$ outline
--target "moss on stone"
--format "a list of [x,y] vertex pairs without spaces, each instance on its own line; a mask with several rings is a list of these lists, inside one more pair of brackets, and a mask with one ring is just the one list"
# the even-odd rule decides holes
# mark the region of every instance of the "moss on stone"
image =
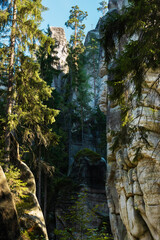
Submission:
[[75,160],[77,161],[81,158],[86,157],[90,159],[88,160],[90,160],[94,163],[98,162],[99,160],[100,162],[101,156],[101,155],[87,148],[85,148],[81,150],[75,155]]

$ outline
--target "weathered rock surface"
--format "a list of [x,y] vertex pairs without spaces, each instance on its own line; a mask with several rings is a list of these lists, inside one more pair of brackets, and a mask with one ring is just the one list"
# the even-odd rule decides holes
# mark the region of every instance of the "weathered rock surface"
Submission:
[[21,179],[28,184],[26,186],[28,190],[24,193],[28,196],[25,200],[24,198],[22,205],[18,205],[19,219],[20,225],[24,230],[31,231],[33,232],[35,236],[39,236],[39,239],[44,238],[42,239],[48,240],[48,237],[44,218],[43,214],[37,199],[36,194],[36,188],[35,179],[33,174],[29,168],[25,163],[21,161],[17,161],[16,167],[17,166],[21,171]]
[[[121,129],[121,121],[120,108],[114,102],[110,102],[107,97],[110,93],[110,89],[107,85],[105,86],[99,101],[101,110],[107,115],[107,155],[108,165],[106,189],[107,193],[107,197],[110,215],[111,226],[114,237],[114,240],[160,240],[160,139],[160,88],[159,71],[155,72],[149,72],[147,73],[144,87],[142,93],[142,99],[139,105],[134,98],[131,103],[133,107],[130,111],[130,116],[132,116],[133,121],[130,121],[129,126],[135,129],[131,142],[123,143],[123,139],[114,152],[111,150],[115,141],[115,136]],[[124,3],[127,4],[127,1],[114,1],[114,0],[109,3],[110,10],[121,8]],[[109,79],[106,81],[112,81],[111,76],[107,76],[103,67],[100,71],[100,75],[102,79],[104,78]],[[128,93],[134,87],[129,84]],[[103,55],[101,61],[103,63]]]
[[85,69],[87,74],[89,78],[89,80],[88,82],[90,86],[89,92],[92,96],[91,100],[89,104],[92,108],[93,109],[97,106],[97,102],[98,102],[101,84],[101,80],[98,73],[99,73],[99,60],[100,52],[99,35],[99,31],[97,27],[96,29],[89,31],[87,34],[84,45],[85,45],[86,49],[87,65],[86,63]]
[[[25,163],[20,160],[19,149],[19,145],[15,139],[13,135],[11,135],[12,146],[11,153],[12,159],[12,163],[16,168],[20,170],[20,178],[25,184],[26,182],[26,188],[28,189],[22,189],[23,193],[26,197],[19,199],[14,198],[14,202],[15,202],[18,214],[18,218],[20,227],[22,231],[22,232],[30,234],[35,237],[35,238],[48,240],[48,236],[45,223],[44,217],[36,196],[36,185],[34,176],[30,169]],[[25,237],[22,233],[22,239],[25,239]]]
[[[36,195],[36,187],[34,175],[26,164],[20,160],[19,151],[19,146],[14,137],[11,135],[12,146],[11,153],[12,159],[12,163],[14,167],[20,170],[20,180],[25,184],[25,188],[22,187],[20,190],[23,195],[21,198],[11,192],[9,187],[4,173],[0,166],[0,239],[3,240],[26,240],[30,235],[35,238],[40,240],[43,239],[48,240],[48,236],[42,211],[39,205]],[[20,229],[21,231],[21,238],[20,235]],[[26,238],[26,234],[28,235]]]
[[60,70],[61,72],[58,76],[54,75],[56,76],[53,78],[53,87],[55,87],[57,91],[61,92],[64,84],[65,84],[65,79],[64,81],[63,77],[68,71],[67,59],[68,55],[68,51],[67,42],[65,34],[64,29],[59,27],[50,27],[51,35],[51,37],[55,40],[57,48],[56,46],[55,51],[57,52],[56,55],[58,58],[58,60],[55,65],[54,63],[53,66],[56,70]]
[[[87,85],[89,85],[88,90],[88,94],[92,96],[89,102],[88,101],[88,106],[95,112],[98,105],[98,101],[100,92],[104,90],[103,86],[106,80],[104,77],[104,82],[102,83],[101,79],[98,73],[99,71],[99,58],[100,54],[99,31],[96,26],[96,29],[89,31],[86,37],[85,43],[86,51],[85,50],[87,61],[86,65],[84,66],[84,70],[87,75],[89,79]],[[96,121],[90,114],[85,114],[83,126],[84,130],[83,131],[83,141],[82,138],[82,133],[80,123],[76,122],[70,126],[66,124],[70,124],[69,121],[65,123],[65,126],[71,129],[70,149],[69,168],[69,174],[70,170],[72,164],[74,160],[74,155],[80,150],[85,147],[91,149],[96,152],[100,153],[103,156],[105,156],[105,150],[100,147],[102,130],[100,129],[93,131],[94,125]],[[54,51],[57,51],[57,56],[59,59],[57,64],[53,65],[56,70],[61,70],[62,72],[57,76],[53,77],[53,87],[60,93],[61,97],[68,95],[67,90],[68,89],[67,85],[70,81],[66,76],[64,77],[65,74],[68,73],[67,56],[68,58],[67,42],[65,34],[64,29],[59,27],[50,27],[51,32],[51,36],[56,42],[57,46]],[[77,94],[76,89],[70,97],[74,103],[76,102]]]
[[20,230],[19,225],[16,208],[14,203],[12,195],[8,186],[8,184],[4,173],[1,167],[0,168],[0,239],[3,240],[16,240],[20,239]]
[[[108,234],[112,235],[111,234],[110,226],[109,221],[109,213],[106,198],[105,190],[106,168],[106,163],[105,159],[101,158],[96,162],[87,156],[83,156],[75,160],[73,166],[71,173],[71,176],[75,183],[77,183],[77,191],[74,190],[72,194],[70,193],[63,198],[59,199],[56,208],[56,223],[57,229],[63,229],[68,227],[67,217],[65,217],[68,210],[69,209],[75,205],[72,209],[72,218],[74,223],[73,228],[77,223],[80,227],[82,225],[83,229],[99,229],[104,221],[107,222],[107,228]],[[82,239],[86,239],[85,232],[82,232],[83,236]],[[76,238],[78,239],[79,229],[76,234]],[[78,216],[79,222],[76,222],[76,216]],[[80,220],[82,215],[84,220]]]

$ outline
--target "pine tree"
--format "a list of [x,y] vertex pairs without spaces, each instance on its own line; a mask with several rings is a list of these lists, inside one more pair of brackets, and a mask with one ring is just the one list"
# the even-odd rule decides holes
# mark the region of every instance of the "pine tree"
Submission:
[[40,45],[37,50],[36,55],[37,60],[40,65],[40,75],[42,79],[46,82],[47,82],[47,85],[51,86],[52,84],[53,78],[55,75],[59,75],[61,72],[61,71],[54,68],[53,65],[58,64],[59,57],[58,59],[57,55],[57,51],[55,50],[57,46],[57,44],[53,38],[51,38],[51,31],[49,25],[45,33],[45,34],[47,37]]
[[3,68],[0,69],[3,79],[2,85],[8,86],[6,91],[4,92],[3,99],[4,102],[3,107],[7,105],[6,110],[5,127],[6,125],[5,150],[5,162],[10,161],[10,137],[12,132],[16,136],[17,130],[22,136],[22,140],[32,144],[34,139],[38,138],[38,144],[44,144],[46,147],[53,137],[52,133],[47,124],[53,123],[58,112],[57,110],[51,109],[42,103],[51,96],[52,89],[40,78],[39,72],[40,68],[35,58],[35,51],[37,47],[36,44],[39,42],[44,42],[47,38],[39,29],[42,18],[40,13],[45,9],[41,3],[41,0],[32,1],[34,0],[13,0],[11,1],[1,1],[0,4],[1,9],[0,12],[1,17],[0,24],[1,35],[2,39],[0,47],[1,47]]
[[[43,41],[36,52],[36,57],[38,62],[40,66],[40,75],[47,84],[47,85],[51,87],[53,79],[54,76],[59,74],[62,72],[58,70],[57,70],[52,66],[57,63],[58,59],[57,55],[56,57],[57,52],[55,50],[56,46],[55,41],[51,36],[51,32],[49,26],[45,34],[47,37],[44,42]],[[49,170],[50,170],[55,163],[55,161],[53,161],[53,157],[48,157],[53,150],[50,150],[54,147],[55,148],[59,140],[60,136],[57,135],[58,129],[54,128],[56,127],[51,126],[50,129],[53,133],[54,131],[54,136],[53,141],[50,142],[50,146],[47,150],[48,153],[46,155],[46,150],[44,145],[40,145],[40,149],[34,149],[35,152],[38,152],[39,157],[37,169],[38,173],[37,181],[38,183],[38,197],[40,204],[41,202],[42,188],[41,180],[44,174],[44,183],[45,181],[44,190],[44,215],[46,219],[47,199],[47,182],[48,176],[52,175],[51,174]],[[44,103],[48,108],[58,107],[58,103],[56,107],[56,103],[55,105],[53,94],[54,96],[54,91],[52,91],[52,94],[49,99],[45,100]]]
[[[88,16],[87,12],[85,12],[81,11],[77,5],[75,7],[74,5],[70,11],[70,14],[69,19],[65,24],[66,26],[71,28],[74,32],[70,39],[69,54],[67,61],[68,61],[69,69],[69,83],[68,81],[69,87],[69,95],[68,102],[70,106],[69,110],[68,119],[69,117],[68,126],[69,146],[69,159],[71,159],[71,149],[72,137],[71,130],[73,126],[73,121],[75,121],[77,117],[74,109],[76,108],[76,103],[75,105],[76,98],[77,100],[79,95],[80,97],[80,91],[78,90],[82,89],[82,85],[85,84],[79,79],[80,75],[79,76],[80,69],[79,64],[80,60],[80,56],[84,51],[83,39],[85,35],[84,34],[85,24],[82,23],[84,19]],[[83,130],[82,118],[83,114],[82,105],[80,110],[81,114],[81,124]],[[73,95],[75,99],[73,100]]]
[[84,143],[84,139],[85,121],[87,121],[88,120],[90,116],[92,111],[90,106],[89,104],[91,101],[91,96],[90,89],[91,87],[89,83],[89,77],[87,74],[85,67],[86,62],[86,58],[85,54],[81,54],[79,58],[78,66],[79,66],[78,76],[77,95],[76,101],[75,106],[76,104],[75,112],[79,118],[80,124],[77,124],[81,126],[81,136],[82,146]]
[[78,64],[80,54],[85,51],[84,50],[83,39],[85,35],[84,34],[85,24],[82,24],[83,20],[88,16],[87,12],[85,12],[81,11],[77,5],[75,7],[74,5],[70,11],[70,14],[69,19],[65,24],[66,26],[71,28],[74,32],[74,33],[70,38],[70,47],[69,51],[68,64],[70,68],[70,70],[71,76],[70,74],[71,80],[71,84],[75,85],[77,84],[77,80]]
[[66,240],[70,239],[77,240],[87,239],[88,240],[113,240],[113,238],[111,234],[107,232],[107,225],[105,221],[103,222],[101,227],[97,228],[93,228],[93,223],[98,216],[95,214],[97,213],[99,208],[104,206],[96,205],[92,208],[88,207],[87,203],[88,199],[87,193],[87,189],[83,189],[76,197],[76,195],[72,196],[70,200],[71,206],[65,211],[62,220],[61,218],[57,216],[60,221],[61,224],[63,224],[61,230],[55,229],[55,234],[62,239]]
[[98,4],[100,4],[100,7],[96,9],[101,12],[102,12],[103,17],[106,13],[108,6],[107,2],[106,1],[102,1]]
[[74,49],[76,46],[80,46],[82,45],[82,41],[85,35],[84,34],[85,24],[82,24],[83,20],[88,16],[87,12],[85,12],[81,11],[77,5],[75,7],[74,5],[70,11],[70,14],[69,19],[65,24],[66,26],[72,28],[70,29],[74,30],[74,34],[72,36],[71,34],[70,43],[73,47]]

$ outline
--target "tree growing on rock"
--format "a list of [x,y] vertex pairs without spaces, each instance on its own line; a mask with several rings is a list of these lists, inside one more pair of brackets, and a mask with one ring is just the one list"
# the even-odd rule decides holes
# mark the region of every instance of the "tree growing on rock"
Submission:
[[100,4],[100,7],[96,9],[98,10],[98,11],[102,13],[103,17],[105,15],[108,8],[108,5],[106,1],[102,1],[98,4]]

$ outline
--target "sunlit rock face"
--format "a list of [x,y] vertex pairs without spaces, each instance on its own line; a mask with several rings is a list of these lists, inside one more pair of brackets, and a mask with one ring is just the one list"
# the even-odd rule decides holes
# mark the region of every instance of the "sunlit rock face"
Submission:
[[23,211],[20,211],[19,217],[19,221],[21,228],[28,231],[32,231],[34,235],[40,238],[43,237],[43,239],[48,240],[48,236],[45,223],[44,217],[38,201],[36,195],[36,186],[35,179],[33,174],[29,168],[24,162],[17,160],[15,164],[20,169],[21,175],[21,179],[26,183],[27,191],[24,192],[26,193],[28,197],[24,200],[24,207]]
[[11,240],[20,239],[20,229],[19,227],[17,213],[15,205],[9,188],[7,182],[5,175],[1,167],[0,168],[0,239],[3,240]]
[[[19,179],[26,185],[24,189],[21,185],[19,188],[23,197],[16,197],[19,195],[11,193],[10,189],[7,182],[5,175],[1,167],[0,168],[0,240],[23,240],[30,239],[29,236],[35,237],[37,239],[41,239],[48,240],[48,237],[44,217],[36,196],[36,185],[34,176],[29,167],[25,163],[20,160],[19,149],[19,145],[11,134],[12,149],[11,150],[11,162],[14,166],[15,169],[19,169],[20,173]],[[12,179],[14,187],[14,182]]]
[[[110,213],[111,228],[114,235],[114,240],[160,240],[160,153],[160,86],[159,71],[155,72],[149,72],[147,73],[142,92],[142,97],[140,103],[134,98],[131,103],[133,107],[130,111],[130,116],[132,116],[132,121],[128,122],[128,127],[135,128],[135,131],[129,142],[123,144],[123,139],[114,152],[112,148],[115,141],[114,135],[121,130],[122,120],[119,106],[109,100],[107,96],[111,93],[110,87],[106,84],[99,101],[101,110],[106,114],[107,124],[107,156],[108,164],[106,188],[108,204]],[[112,81],[111,76],[107,76],[107,67],[105,71],[102,56],[101,59],[100,75],[102,79],[106,77],[107,81]],[[118,9],[124,4],[124,1],[109,1],[109,10]],[[134,86],[128,81],[129,85],[127,90],[128,94],[133,90]],[[103,27],[103,18],[101,23]]]
[[50,26],[51,36],[55,41],[56,46],[55,50],[56,52],[56,56],[59,58],[55,65],[54,63],[53,66],[56,70],[60,70],[62,71],[59,75],[54,77],[53,82],[53,87],[54,87],[58,90],[56,91],[61,91],[63,86],[64,82],[63,76],[68,72],[67,58],[68,54],[67,42],[65,34],[64,29],[59,27],[51,27]]

